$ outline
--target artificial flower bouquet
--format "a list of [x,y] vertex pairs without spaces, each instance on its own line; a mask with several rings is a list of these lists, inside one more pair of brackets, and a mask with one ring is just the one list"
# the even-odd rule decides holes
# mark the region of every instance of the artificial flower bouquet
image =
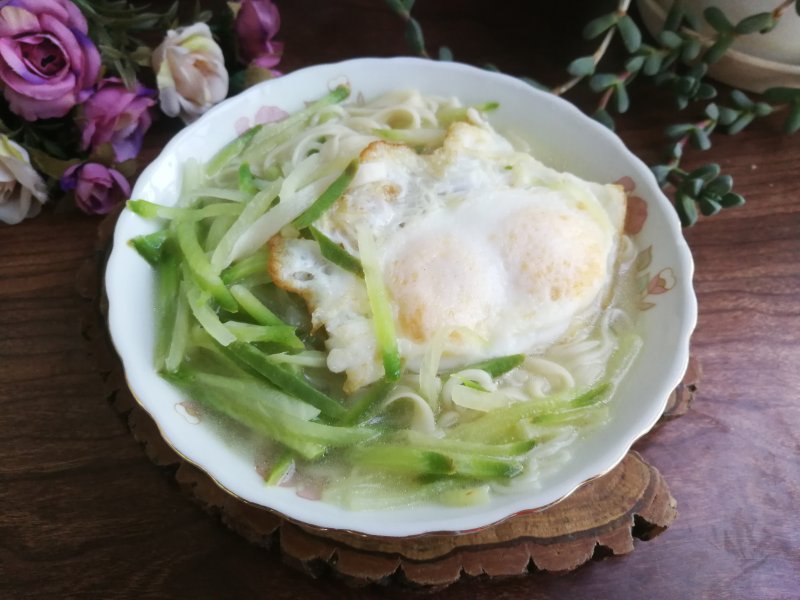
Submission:
[[[148,11],[123,0],[0,0],[0,87],[5,101],[0,103],[0,220],[11,225],[37,214],[46,200],[60,189],[71,194],[78,208],[89,214],[105,214],[130,194],[129,178],[136,172],[136,162],[146,132],[160,112],[188,123],[243,86],[244,81],[252,82],[276,76],[283,45],[274,39],[281,24],[277,7],[269,0],[243,0],[229,3],[229,14],[196,13],[187,19],[178,18],[177,2],[162,13]],[[155,35],[156,43],[147,43]]]

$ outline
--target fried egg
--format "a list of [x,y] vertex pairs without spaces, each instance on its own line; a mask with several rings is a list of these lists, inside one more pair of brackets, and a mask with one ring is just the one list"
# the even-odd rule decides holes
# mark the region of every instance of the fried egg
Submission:
[[[588,326],[602,307],[611,285],[625,211],[625,194],[619,186],[595,184],[549,168],[515,147],[486,123],[453,123],[439,149],[421,155],[407,146],[377,140],[361,151],[359,173],[345,193],[314,225],[352,255],[358,257],[357,230],[367,225],[377,243],[384,282],[392,307],[401,357],[407,369],[417,370],[435,337],[444,338],[441,367],[454,368],[493,357],[516,353],[534,354]],[[300,294],[307,302],[314,328],[326,328],[329,370],[346,374],[345,391],[352,392],[384,375],[364,280],[323,258],[316,242],[285,231],[270,241],[270,273],[278,286]]]

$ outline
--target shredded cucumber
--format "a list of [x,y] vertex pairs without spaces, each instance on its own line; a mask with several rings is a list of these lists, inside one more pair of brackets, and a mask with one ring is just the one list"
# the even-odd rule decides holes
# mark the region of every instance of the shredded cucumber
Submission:
[[[359,168],[359,152],[376,137],[421,149],[438,146],[454,121],[474,121],[472,110],[487,112],[497,108],[496,102],[464,107],[447,104],[412,129],[391,128],[392,119],[360,126],[360,149],[337,141],[333,154],[320,147],[329,136],[336,138],[336,122],[349,89],[340,87],[284,120],[251,128],[224,147],[204,166],[188,160],[178,203],[169,207],[144,200],[129,200],[126,207],[139,216],[159,221],[164,228],[129,242],[154,269],[157,282],[155,368],[211,414],[250,428],[274,452],[264,477],[267,485],[285,484],[309,468],[329,468],[341,478],[328,483],[322,498],[354,509],[436,502],[451,506],[470,506],[487,502],[493,489],[506,485],[526,469],[537,472],[535,462],[553,439],[563,439],[608,417],[607,397],[642,343],[635,335],[621,336],[606,373],[593,386],[551,395],[536,399],[507,395],[502,385],[532,366],[523,353],[500,356],[451,370],[440,368],[449,353],[448,336],[455,331],[481,349],[489,346],[474,331],[446,326],[430,341],[416,373],[404,372],[391,299],[383,278],[379,245],[370,229],[361,225],[353,239],[340,245],[332,208],[353,184]],[[272,282],[268,241],[279,232],[285,238],[314,238],[324,259],[322,267],[364,286],[377,347],[374,358],[382,363],[384,376],[348,397],[342,393],[343,375],[329,372],[324,336],[297,295],[288,293],[276,271]],[[291,138],[323,122],[325,134],[308,136],[292,150]],[[293,158],[270,159],[288,149]],[[357,246],[357,257],[345,250]],[[371,177],[366,168],[358,178]]]
[[385,377],[389,381],[396,381],[401,375],[401,364],[395,331],[393,314],[382,278],[376,246],[371,233],[363,226],[358,232],[358,244],[370,306],[372,313],[375,332],[382,355]]

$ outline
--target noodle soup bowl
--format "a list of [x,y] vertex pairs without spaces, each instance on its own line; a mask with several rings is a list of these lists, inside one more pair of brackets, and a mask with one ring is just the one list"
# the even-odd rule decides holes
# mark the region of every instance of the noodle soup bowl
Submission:
[[155,231],[160,225],[143,219],[126,209],[119,218],[106,274],[110,333],[124,367],[131,393],[156,422],[164,439],[178,454],[210,475],[225,491],[247,502],[274,511],[292,520],[320,527],[385,536],[409,536],[433,532],[458,533],[492,525],[520,512],[541,509],[567,496],[583,483],[604,474],[620,462],[635,441],[653,427],[666,407],[667,399],[684,374],[689,358],[689,339],[696,322],[696,301],[692,286],[693,262],[673,207],[660,190],[648,167],[629,151],[616,135],[586,116],[569,103],[508,76],[458,64],[407,58],[361,59],[307,68],[251,88],[219,105],[176,135],[138,179],[131,197],[167,204],[176,200],[180,191],[182,167],[189,158],[204,162],[248,127],[295,112],[344,82],[350,86],[353,98],[373,98],[391,90],[416,89],[426,95],[455,96],[468,106],[495,100],[500,105],[489,120],[499,131],[512,131],[530,144],[531,154],[548,166],[599,183],[620,183],[628,193],[627,229],[637,247],[636,329],[644,344],[608,403],[610,416],[605,424],[584,434],[573,442],[559,467],[542,475],[534,485],[493,494],[483,505],[460,507],[429,504],[381,509],[351,510],[297,493],[295,488],[266,485],[254,455],[232,432],[222,432],[208,419],[198,418],[188,397],[160,377],[154,367],[155,316],[153,311],[155,279],[152,269],[128,244],[130,238]]

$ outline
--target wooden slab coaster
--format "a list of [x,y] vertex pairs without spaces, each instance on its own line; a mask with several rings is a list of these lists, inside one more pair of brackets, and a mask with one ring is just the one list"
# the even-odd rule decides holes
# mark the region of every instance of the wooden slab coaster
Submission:
[[[78,290],[87,302],[82,330],[103,378],[105,394],[117,412],[126,418],[134,437],[142,443],[149,458],[158,465],[176,468],[175,477],[182,490],[211,514],[218,515],[226,525],[251,542],[267,548],[277,545],[284,561],[315,577],[330,571],[353,585],[396,582],[409,585],[442,588],[465,576],[507,577],[537,571],[568,572],[593,559],[629,553],[634,549],[634,539],[650,540],[666,529],[677,516],[676,504],[662,475],[633,450],[609,472],[585,484],[567,498],[547,508],[518,514],[487,528],[459,534],[433,534],[402,538],[377,537],[344,531],[323,529],[291,521],[270,511],[235,498],[218,487],[209,476],[177,455],[161,436],[150,416],[135,402],[126,385],[122,368],[111,344],[105,325],[105,299],[102,288],[102,274],[117,212],[100,224],[95,256],[84,265],[78,276]],[[686,413],[696,392],[701,370],[693,357],[683,381],[671,396],[662,422]]]

